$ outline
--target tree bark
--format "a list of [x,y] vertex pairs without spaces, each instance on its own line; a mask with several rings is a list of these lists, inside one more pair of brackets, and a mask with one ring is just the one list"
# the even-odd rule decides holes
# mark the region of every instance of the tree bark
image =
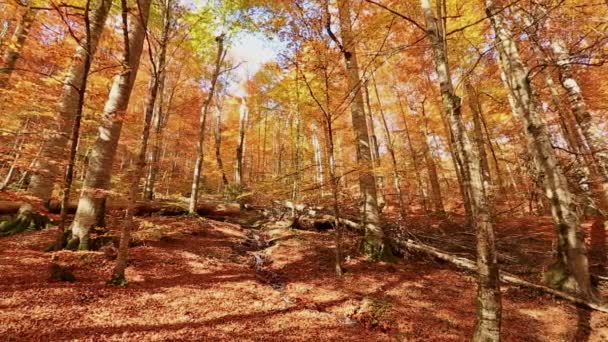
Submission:
[[189,209],[191,214],[195,213],[199,194],[200,180],[202,172],[204,156],[204,141],[207,115],[212,102],[218,78],[220,73],[220,69],[224,59],[225,54],[224,43],[224,33],[215,38],[218,48],[217,52],[214,72],[212,76],[210,90],[201,110],[199,124],[199,133],[197,145],[195,166],[194,168],[191,193]]
[[473,134],[475,146],[479,153],[483,178],[484,183],[486,187],[491,186],[492,182],[487,154],[485,148],[485,141],[482,123],[482,109],[477,92],[468,77],[465,81],[465,88],[470,101],[468,101],[472,116],[473,126]]
[[384,130],[385,136],[387,143],[387,149],[391,158],[392,166],[393,170],[393,180],[399,206],[399,211],[401,219],[405,219],[406,215],[407,215],[401,187],[401,176],[398,169],[398,165],[394,143],[386,118],[378,90],[374,74],[372,72],[371,77],[377,102],[379,107],[379,111]]
[[14,155],[13,160],[10,164],[9,168],[1,185],[0,186],[0,191],[4,191],[10,184],[14,176],[17,169],[17,163],[21,156],[21,152],[26,142],[26,138],[22,136],[27,129],[31,118],[27,117],[22,121],[21,127],[17,133],[16,141],[14,145]]
[[425,101],[421,105],[423,123],[418,124],[419,133],[421,136],[422,150],[427,170],[429,180],[431,201],[433,205],[434,213],[440,215],[444,215],[445,211],[438,172],[434,157],[431,151],[428,141],[429,138],[427,128],[428,130],[427,120],[425,112]]
[[552,216],[556,229],[557,240],[556,247],[556,261],[545,275],[545,280],[559,288],[576,291],[589,298],[595,297],[591,287],[586,249],[576,210],[576,204],[575,197],[568,187],[567,180],[557,161],[555,153],[552,148],[548,132],[539,112],[539,102],[531,87],[528,77],[529,73],[522,61],[511,31],[501,13],[501,6],[494,0],[485,0],[486,10],[495,32],[502,76],[509,91],[509,101],[512,107],[514,115],[519,118],[522,123],[528,148],[535,162],[537,169],[542,173],[544,192],[550,202]]
[[[149,83],[148,93],[145,101],[144,112],[144,119],[139,150],[136,156],[135,164],[128,170],[129,188],[127,199],[127,208],[122,226],[118,251],[115,266],[110,281],[117,285],[122,285],[126,284],[125,270],[127,266],[128,252],[130,241],[130,237],[131,227],[135,224],[133,220],[136,203],[136,199],[139,192],[139,186],[145,167],[147,150],[150,133],[153,114],[159,88],[159,71],[160,65],[164,64],[164,54],[160,53],[158,61],[154,62],[151,51],[152,47],[148,40],[148,46],[153,70],[153,74]],[[170,13],[171,0],[166,0],[165,3],[163,23],[164,21],[164,27],[168,29],[171,18]]]
[[[390,253],[389,249],[385,244],[385,234],[380,225],[380,221],[375,178],[373,172],[373,167],[367,127],[361,83],[351,19],[350,6],[350,0],[339,0],[338,5],[340,30],[342,39],[342,49],[347,71],[347,83],[352,97],[351,106],[351,116],[357,154],[357,161],[359,169],[359,185],[361,196],[361,211],[366,233],[361,247],[364,253],[373,260],[382,258],[385,253]],[[333,36],[331,32],[330,23],[327,24],[327,31]],[[328,9],[326,15],[330,15]]]
[[[129,18],[128,23],[128,33],[124,33],[125,47],[123,54],[123,64],[122,71],[114,78],[112,86],[104,107],[101,125],[98,130],[98,134],[91,150],[87,175],[85,179],[78,206],[71,228],[73,239],[78,239],[79,249],[84,250],[88,249],[89,231],[96,223],[98,219],[104,216],[104,205],[110,185],[113,164],[117,149],[123,122],[125,116],[134,82],[138,71],[150,6],[150,0],[139,0],[139,6]],[[127,13],[123,12],[123,20],[126,21]]]
[[[243,186],[243,171],[244,155],[245,139],[246,127],[248,119],[248,110],[247,105],[245,99],[241,99],[240,113],[239,120],[239,137],[238,144],[236,150],[236,158],[235,179],[235,183],[239,186]],[[279,160],[279,169],[280,167],[280,157]]]
[[37,12],[32,7],[31,0],[30,0],[17,25],[2,57],[2,61],[3,65],[0,69],[0,89],[8,88],[11,75],[15,69],[18,60],[21,54],[26,38],[28,37],[31,26],[34,21]]
[[[92,35],[91,18],[89,14],[90,6],[90,0],[87,0],[85,11],[85,36],[83,40],[79,42],[80,46],[85,52],[83,55],[83,67],[81,71],[81,78],[79,81],[80,87],[77,89],[78,95],[71,131],[70,138],[71,143],[68,155],[68,162],[66,166],[63,184],[63,191],[61,199],[60,219],[56,241],[54,249],[59,250],[63,248],[66,241],[66,237],[65,226],[70,195],[71,194],[76,157],[79,142],[83,108],[85,100],[86,88],[90,70],[92,63]],[[95,12],[94,15],[99,14]]]
[[[55,119],[42,146],[40,156],[36,161],[28,189],[30,193],[46,202],[50,200],[53,190],[53,185],[61,173],[60,162],[66,158],[67,148],[70,137],[70,132],[74,124],[79,108],[80,91],[83,87],[85,67],[85,61],[87,57],[93,59],[113,0],[96,0],[90,19],[90,37],[84,39],[83,43],[78,46],[74,55],[63,84],[63,88],[58,103],[58,110],[55,115]],[[86,50],[85,46],[90,46],[90,51]]]
[[418,190],[424,212],[428,213],[428,209],[426,197],[422,180],[421,173],[419,169],[417,151],[414,149],[408,125],[406,116],[401,99],[401,93],[397,92],[398,103],[403,122],[406,135],[407,144],[414,169],[416,180]]
[[222,108],[218,101],[216,107],[215,128],[214,132],[215,148],[215,154],[218,168],[220,171],[222,179],[222,183],[225,188],[229,183],[223,165],[221,154],[221,146],[222,112]]
[[365,96],[365,102],[367,106],[367,120],[369,140],[369,144],[371,147],[371,157],[374,168],[374,172],[373,173],[375,178],[377,189],[377,200],[379,210],[381,213],[386,203],[386,200],[384,194],[384,177],[380,170],[382,165],[380,157],[379,146],[377,137],[375,133],[375,127],[369,92],[369,81],[365,79],[363,89]]
[[457,153],[463,164],[465,177],[465,187],[469,195],[473,221],[476,230],[477,242],[478,302],[478,319],[472,341],[500,341],[501,314],[501,303],[499,275],[495,245],[494,231],[491,216],[491,208],[484,184],[479,153],[473,146],[468,136],[461,113],[461,99],[455,94],[449,70],[447,55],[442,32],[439,27],[437,18],[433,14],[429,0],[421,0],[423,10],[425,15],[427,32],[431,41],[433,52],[434,62],[442,96],[444,113],[455,137]]
[[166,58],[167,46],[169,42],[169,36],[171,32],[171,18],[172,4],[170,0],[165,2],[164,6],[163,29],[160,41],[156,67],[153,71],[153,76],[157,85],[156,95],[154,97],[154,102],[151,104],[153,108],[153,114],[152,119],[154,131],[152,150],[150,154],[148,172],[146,179],[144,191],[144,199],[149,200],[154,199],[156,181],[159,165],[161,148],[163,139],[163,130],[166,124],[167,117],[166,110],[164,106],[164,94],[166,78]]
[[589,151],[584,151],[591,155],[591,166],[592,180],[596,183],[591,185],[595,190],[595,195],[601,203],[601,210],[608,210],[608,146],[605,135],[597,124],[594,123],[585,101],[582,95],[582,91],[573,72],[571,64],[571,58],[563,40],[557,38],[552,41],[551,47],[557,59],[557,63],[560,76],[560,81],[567,94],[571,109],[573,113]]

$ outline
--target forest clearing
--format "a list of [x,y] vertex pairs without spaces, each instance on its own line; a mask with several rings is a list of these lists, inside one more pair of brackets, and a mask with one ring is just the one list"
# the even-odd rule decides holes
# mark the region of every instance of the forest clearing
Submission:
[[0,205],[0,341],[469,341],[608,341],[608,65],[608,1],[522,0],[199,0],[12,0],[0,2]]

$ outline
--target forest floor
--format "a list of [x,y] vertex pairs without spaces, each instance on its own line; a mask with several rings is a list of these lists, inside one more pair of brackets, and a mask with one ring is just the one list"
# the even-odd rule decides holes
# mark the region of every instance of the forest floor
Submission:
[[[127,270],[128,287],[105,285],[114,263],[105,252],[61,252],[50,254],[41,251],[55,238],[55,229],[0,238],[0,341],[117,340],[163,341],[170,340],[306,341],[467,341],[473,333],[476,313],[476,282],[474,276],[451,266],[420,255],[410,255],[394,263],[369,263],[356,252],[357,235],[345,233],[346,274],[338,280],[334,273],[334,231],[319,232],[287,229],[276,225],[262,229],[249,229],[230,223],[194,218],[153,216],[137,218],[140,227],[134,234],[135,245],[130,249],[130,265]],[[608,315],[579,308],[530,290],[503,285],[503,337],[505,341],[608,341]],[[497,227],[502,264],[509,270],[534,281],[550,257],[552,226],[547,218],[510,218]],[[427,242],[450,252],[470,257],[474,250],[472,233],[453,221],[431,220],[415,216],[408,227]],[[68,264],[76,278],[75,282],[49,281],[50,262]],[[118,226],[119,217],[111,217],[108,226]]]

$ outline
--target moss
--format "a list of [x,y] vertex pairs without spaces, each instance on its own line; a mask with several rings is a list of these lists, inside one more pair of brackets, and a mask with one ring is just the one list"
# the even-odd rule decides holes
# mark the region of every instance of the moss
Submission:
[[124,274],[113,274],[111,278],[106,282],[111,285],[120,286],[124,287],[127,286],[128,282]]
[[379,261],[394,262],[396,258],[392,251],[390,244],[386,241],[373,235],[368,235],[363,238],[360,244],[360,251],[371,261]]
[[80,239],[78,237],[72,236],[68,241],[66,244],[65,249],[74,251],[78,248],[80,243]]
[[576,281],[572,276],[568,270],[567,266],[562,260],[558,260],[551,265],[543,274],[543,282],[551,287],[562,290],[575,292],[579,289]]
[[18,234],[18,233],[34,231],[44,229],[50,224],[50,219],[47,217],[37,213],[34,210],[31,206],[25,206],[20,209],[18,215],[14,218],[10,220],[1,222],[0,225],[0,236],[6,236]]

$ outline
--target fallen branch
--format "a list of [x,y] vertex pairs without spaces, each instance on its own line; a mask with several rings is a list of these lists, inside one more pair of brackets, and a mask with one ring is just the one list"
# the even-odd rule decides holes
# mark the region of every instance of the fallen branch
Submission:
[[[592,302],[558,290],[545,286],[532,283],[527,281],[507,272],[501,271],[500,280],[505,283],[531,288],[544,293],[550,294],[554,296],[591,309],[606,313],[608,313],[608,305]],[[408,239],[403,240],[392,238],[391,241],[398,247],[421,252],[451,263],[463,269],[477,273],[477,268],[476,263],[472,260],[448,254],[436,248]],[[339,222],[349,228],[356,231],[362,231],[363,227],[359,224],[353,221],[346,219],[340,219]],[[306,205],[294,205],[289,202],[289,207],[284,201],[283,205],[291,209],[302,212],[307,210]],[[322,215],[323,219],[330,221],[335,220],[334,216],[330,215]],[[605,278],[597,276],[600,279]]]
[[[175,216],[184,215],[188,213],[187,207],[181,203],[165,202],[156,201],[158,202],[137,202],[133,211],[135,216],[143,216],[155,214],[166,216]],[[240,211],[239,203],[200,203],[197,207],[197,214],[201,216],[213,217],[238,215]],[[16,215],[22,207],[30,205],[28,202],[17,202],[0,200],[0,215]],[[107,210],[125,210],[127,206],[126,202],[114,201],[110,201],[107,206]],[[48,212],[45,210],[38,210],[42,215],[51,214],[58,214],[60,211],[60,207],[56,202],[51,202],[48,207]],[[75,214],[77,207],[77,203],[69,203],[66,209],[68,214]]]
[[[536,284],[529,282],[507,272],[501,271],[500,280],[504,283],[512,284],[532,288],[539,291],[553,295],[557,297],[585,307],[602,312],[608,313],[608,306],[604,304],[594,303],[567,293],[545,286]],[[477,267],[474,261],[464,258],[451,255],[443,252],[433,247],[415,242],[408,239],[404,241],[393,241],[400,247],[410,250],[414,250],[425,253],[437,258],[451,263],[459,267],[473,272],[477,272]]]

